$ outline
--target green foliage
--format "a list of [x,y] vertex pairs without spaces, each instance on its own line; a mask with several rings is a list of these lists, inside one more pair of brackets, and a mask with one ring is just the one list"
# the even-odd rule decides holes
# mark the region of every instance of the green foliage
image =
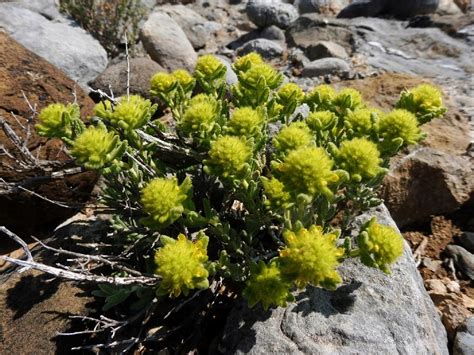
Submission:
[[141,0],[59,0],[60,10],[64,13],[71,16],[82,27],[90,33],[96,38],[112,57],[118,55],[121,51],[121,45],[124,41],[124,37],[127,36],[129,44],[132,48],[138,37],[139,22],[145,14],[145,10],[141,4]]
[[[208,289],[216,294],[216,284],[220,283],[245,297],[251,307],[260,302],[264,307],[283,306],[292,299],[291,291],[311,285],[333,289],[342,281],[336,269],[345,258],[359,256],[366,265],[388,272],[403,249],[402,238],[396,231],[373,220],[360,230],[356,246],[349,243],[352,223],[359,214],[380,203],[377,192],[392,156],[405,146],[419,142],[423,137],[419,123],[438,116],[443,110],[437,91],[421,87],[403,92],[397,109],[387,113],[367,106],[359,92],[352,89],[337,90],[327,85],[321,85],[306,93],[292,83],[282,85],[283,75],[252,53],[237,59],[233,65],[239,82],[229,88],[224,80],[226,68],[215,56],[200,57],[194,74],[181,70],[170,73],[156,73],[150,81],[151,93],[162,109],[136,95],[98,104],[86,130],[74,106],[52,105],[42,111],[38,130],[47,136],[62,137],[79,165],[102,172],[105,183],[102,202],[114,213],[111,223],[114,241],[119,253],[126,250],[134,267],[141,272],[154,272],[162,279],[157,287],[102,289],[95,294],[105,297],[107,308],[137,300],[138,307],[150,302],[150,297],[189,296],[196,290]],[[302,103],[308,104],[311,112],[306,118],[293,112]],[[170,115],[172,119],[160,120],[160,114]]]
[[249,307],[253,307],[260,302],[265,310],[274,305],[279,306],[286,306],[287,302],[295,299],[290,292],[291,287],[291,283],[288,278],[283,276],[280,269],[276,262],[271,262],[268,267],[263,261],[259,261],[258,265],[254,266],[250,277],[243,292],[244,297],[248,300]]

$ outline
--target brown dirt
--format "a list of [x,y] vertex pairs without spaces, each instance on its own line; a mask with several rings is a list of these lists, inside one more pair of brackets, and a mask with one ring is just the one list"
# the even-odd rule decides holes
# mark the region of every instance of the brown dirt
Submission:
[[[440,216],[436,216],[432,217],[429,227],[418,226],[412,230],[403,232],[404,237],[409,243],[415,255],[421,251],[417,259],[421,261],[418,268],[425,282],[425,286],[437,308],[448,333],[448,338],[452,342],[456,333],[456,329],[464,322],[466,318],[473,315],[474,305],[474,288],[469,279],[460,273],[453,274],[448,265],[446,257],[443,252],[448,244],[454,243],[457,236],[461,235],[461,230],[466,230],[466,226],[457,214],[450,217]],[[429,260],[440,265],[437,270],[430,269],[426,264],[425,258],[429,258]],[[433,287],[433,282],[440,282],[443,290]],[[451,285],[457,286],[459,290],[449,289]],[[427,240],[427,245],[423,247],[423,240]]]
[[[23,139],[25,132],[12,114],[16,116],[19,122],[26,127],[30,118],[31,136],[27,145],[28,149],[43,159],[64,161],[69,158],[63,153],[63,144],[58,140],[49,140],[38,136],[33,129],[36,120],[23,96],[22,91],[32,105],[36,105],[37,112],[52,102],[61,102],[65,103],[74,101],[73,92],[76,91],[77,100],[85,117],[92,113],[93,103],[82,89],[66,76],[63,72],[19,44],[4,33],[0,33],[0,114]],[[16,232],[23,235],[48,233],[52,227],[75,213],[75,209],[66,209],[44,201],[25,193],[0,194],[0,225],[4,225]],[[34,191],[53,200],[76,204],[86,201],[95,182],[96,174],[88,172],[52,182],[46,183],[32,187]],[[3,155],[0,156],[0,177],[9,182],[18,182],[42,173],[38,171],[22,171],[16,160],[19,155],[1,129],[0,132],[0,145],[4,145],[13,155],[15,159],[10,159]],[[10,251],[12,244],[2,242],[0,253]]]

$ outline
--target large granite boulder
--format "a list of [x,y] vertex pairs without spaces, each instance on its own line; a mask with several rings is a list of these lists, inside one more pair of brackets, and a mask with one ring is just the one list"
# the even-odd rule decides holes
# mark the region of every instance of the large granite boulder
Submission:
[[[266,312],[259,308],[249,309],[243,303],[232,311],[225,327],[218,350],[224,353],[277,354],[325,354],[329,355],[356,354],[448,354],[446,333],[435,308],[424,287],[407,243],[403,255],[392,268],[392,275],[385,275],[379,270],[366,267],[355,259],[347,260],[338,268],[345,283],[335,291],[328,291],[318,288],[309,288],[296,296],[296,301],[285,308],[280,307]],[[382,224],[396,226],[387,209],[383,205],[357,218],[355,230],[364,222],[375,215]]]
[[73,80],[84,86],[90,81],[95,79],[106,67],[108,62],[107,53],[100,43],[84,30],[72,23],[51,21],[39,14],[14,3],[0,3],[0,30],[6,31],[16,40],[34,53],[42,57],[62,70]]

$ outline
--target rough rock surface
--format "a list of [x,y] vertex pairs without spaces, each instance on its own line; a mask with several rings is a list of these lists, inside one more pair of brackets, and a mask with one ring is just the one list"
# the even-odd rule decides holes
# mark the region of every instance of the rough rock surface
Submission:
[[153,12],[143,26],[140,33],[140,37],[146,50],[152,59],[167,69],[172,70],[183,68],[190,70],[194,68],[195,63],[197,59],[197,55],[192,45],[179,25],[168,14],[161,12]]
[[221,25],[215,22],[208,21],[202,16],[190,8],[183,5],[165,5],[158,8],[159,10],[168,14],[172,19],[176,21],[183,30],[194,48],[199,49],[205,47],[208,41],[210,41],[212,34],[220,29]]
[[0,30],[4,30],[20,43],[34,53],[42,57],[62,70],[72,79],[83,85],[94,79],[106,68],[108,61],[106,52],[99,42],[78,26],[67,23],[49,21],[39,14],[11,3],[0,3]]
[[326,75],[331,74],[342,73],[346,73],[350,71],[350,67],[348,63],[344,60],[339,58],[324,58],[315,60],[305,65],[301,74],[304,77],[314,77]]
[[418,148],[392,165],[391,171],[386,175],[381,195],[384,199],[395,220],[400,227],[415,222],[421,222],[427,219],[430,215],[437,214],[451,213],[455,211],[463,204],[469,200],[474,189],[474,175],[472,171],[472,161],[466,157],[452,155],[429,148]]
[[282,46],[278,43],[274,41],[262,38],[258,39],[252,40],[246,43],[240,48],[236,51],[238,55],[244,55],[251,52],[256,52],[260,54],[264,58],[269,59],[283,55],[283,50]]
[[285,3],[280,0],[275,0],[271,1],[265,0],[250,0],[247,5],[246,10],[248,17],[253,23],[259,27],[265,27],[275,25],[281,28],[287,28],[292,22],[298,18],[298,13],[295,7],[291,4]]
[[28,9],[38,13],[50,20],[52,20],[62,17],[56,5],[56,0],[18,0],[14,1],[12,0],[8,1],[5,2],[12,2],[21,6]]
[[297,0],[293,3],[300,13],[301,14],[314,12],[328,14],[337,14],[341,9],[349,4],[351,0]]
[[345,59],[349,57],[347,52],[344,47],[336,43],[329,41],[320,41],[306,48],[306,54],[310,60],[313,60],[330,57]]
[[[134,58],[130,59],[130,94],[138,94],[149,99],[150,79],[154,74],[161,71],[166,71],[163,67],[149,58],[144,57],[142,58]],[[105,92],[109,92],[109,84],[116,96],[126,95],[127,85],[127,64],[126,59],[118,63],[110,65],[99,77],[90,84],[91,87],[95,89],[100,89]]]
[[[36,104],[38,111],[51,103],[58,102],[74,102],[73,92],[75,91],[84,116],[91,114],[93,103],[79,87],[61,71],[45,60],[30,51],[5,34],[0,33],[0,100],[0,114],[22,138],[26,135],[19,124],[27,125],[27,119],[31,117],[31,112],[22,94],[22,90],[32,104]],[[74,209],[63,208],[22,192],[4,195],[0,184],[0,225],[4,225],[22,235],[27,236],[31,233],[37,236],[42,232],[55,225],[74,213]],[[88,172],[36,185],[27,185],[28,188],[51,199],[75,204],[87,200],[90,192],[95,182],[95,173]],[[31,135],[27,145],[34,155],[39,154],[40,158],[47,160],[69,160],[69,157],[62,153],[63,145],[57,140],[49,140],[38,136],[31,126]],[[38,172],[21,169],[17,161],[0,155],[0,177],[9,182],[18,182],[37,175]],[[0,128],[0,144],[4,146],[11,151],[17,160],[18,153]],[[2,239],[2,246],[5,247],[11,244]],[[12,117],[11,112],[15,114],[19,123]],[[36,118],[30,124],[35,124]]]
[[454,355],[469,355],[474,353],[474,317],[467,318],[467,320],[465,325],[458,332],[455,339],[454,346],[454,352],[453,350]]
[[463,79],[474,73],[474,69],[471,58],[474,54],[474,48],[463,42],[448,35],[438,28],[407,28],[406,22],[391,20],[386,20],[375,18],[360,18],[349,20],[322,17],[317,14],[306,14],[294,22],[287,30],[287,39],[289,46],[296,46],[306,51],[318,41],[332,41],[344,47],[349,54],[357,53],[357,60],[370,67],[389,72],[404,73],[432,78]]
[[[355,260],[347,260],[339,268],[344,280],[344,285],[332,292],[316,288],[309,288],[297,295],[297,301],[286,308],[278,308],[265,312],[260,309],[248,309],[244,303],[232,311],[225,328],[220,344],[219,350],[225,353],[271,354],[275,353],[308,354],[411,354],[448,354],[446,334],[432,302],[426,292],[407,243],[404,254],[392,268],[392,275],[385,275],[379,270],[367,268]],[[358,226],[375,214],[381,223],[396,227],[387,210],[383,205],[376,209],[359,217],[356,222]]]

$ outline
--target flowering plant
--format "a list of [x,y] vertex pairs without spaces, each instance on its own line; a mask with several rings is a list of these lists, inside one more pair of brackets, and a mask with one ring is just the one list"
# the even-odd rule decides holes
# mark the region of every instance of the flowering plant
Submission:
[[[393,112],[385,112],[367,106],[359,92],[348,88],[338,91],[328,85],[321,85],[306,93],[293,83],[282,84],[283,76],[254,52],[237,59],[233,66],[239,81],[230,87],[225,82],[226,66],[217,58],[210,55],[199,58],[194,75],[181,69],[172,73],[157,73],[151,80],[151,94],[155,97],[156,105],[136,95],[99,103],[88,128],[82,124],[75,106],[53,105],[43,110],[37,128],[42,135],[61,138],[68,144],[72,156],[87,169],[99,170],[105,178],[102,202],[114,211],[111,235],[119,252],[126,250],[140,271],[157,274],[162,282],[137,293],[137,297],[182,298],[208,289],[220,293],[224,284],[230,294],[241,293],[251,306],[261,303],[264,308],[284,305],[293,298],[293,290],[311,285],[334,289],[343,281],[336,268],[345,258],[360,257],[363,263],[387,273],[403,250],[402,238],[396,231],[373,220],[354,233],[352,229],[354,219],[362,212],[381,203],[376,193],[388,168],[390,158],[405,146],[418,143],[424,137],[419,125],[445,113],[439,90],[427,85],[403,92]],[[311,112],[305,117],[295,108],[304,104],[309,106]],[[173,119],[162,120],[167,115]]]

